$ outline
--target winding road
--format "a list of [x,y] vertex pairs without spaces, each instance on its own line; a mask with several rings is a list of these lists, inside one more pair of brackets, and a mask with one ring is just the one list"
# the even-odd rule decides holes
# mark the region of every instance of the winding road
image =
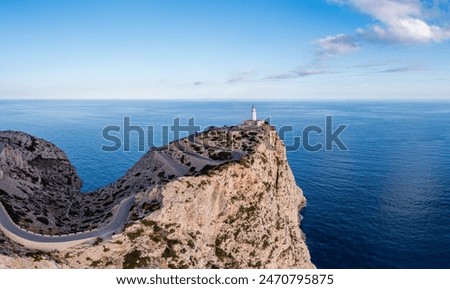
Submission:
[[106,238],[121,230],[128,218],[130,208],[131,208],[135,201],[135,196],[130,196],[119,203],[118,207],[115,208],[114,216],[111,222],[107,225],[101,228],[95,230],[66,235],[54,236],[37,234],[32,232],[27,231],[17,226],[12,220],[0,201],[0,228],[5,235],[11,239],[24,246],[32,249],[36,249],[44,251],[62,250],[80,244],[93,241],[99,238]]

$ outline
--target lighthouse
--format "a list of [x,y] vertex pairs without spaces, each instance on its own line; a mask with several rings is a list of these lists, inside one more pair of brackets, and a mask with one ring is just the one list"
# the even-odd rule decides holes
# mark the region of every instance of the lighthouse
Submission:
[[251,120],[253,121],[257,121],[257,118],[256,109],[255,105],[252,106],[251,115]]
[[253,105],[251,111],[251,119],[243,121],[243,125],[248,126],[258,126],[258,127],[263,125],[264,123],[264,121],[262,120],[258,120],[257,117],[256,109],[255,105]]

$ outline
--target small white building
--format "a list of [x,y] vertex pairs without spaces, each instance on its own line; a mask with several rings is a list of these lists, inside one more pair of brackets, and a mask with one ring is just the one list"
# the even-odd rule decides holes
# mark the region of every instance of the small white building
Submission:
[[263,120],[258,120],[257,118],[257,114],[255,105],[252,106],[251,115],[251,119],[249,120],[245,120],[243,124],[243,125],[250,126],[261,126],[265,123],[264,122]]

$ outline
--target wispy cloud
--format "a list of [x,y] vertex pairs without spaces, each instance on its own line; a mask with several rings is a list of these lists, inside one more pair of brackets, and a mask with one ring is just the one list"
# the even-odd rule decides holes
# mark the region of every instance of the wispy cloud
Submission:
[[399,73],[412,72],[423,71],[426,69],[422,66],[415,65],[413,66],[402,66],[390,68],[383,70],[377,72],[381,73]]
[[226,83],[230,84],[239,82],[244,81],[250,80],[253,76],[254,75],[254,71],[245,71],[237,73],[236,73],[230,76],[226,79]]
[[200,86],[206,83],[202,81],[196,81],[192,83],[194,84],[192,85],[196,86]]
[[316,66],[318,67],[313,67],[309,68],[301,67],[300,68],[285,72],[286,73],[270,74],[265,76],[255,72],[256,71],[247,71],[231,75],[231,76],[226,79],[225,84],[233,84],[242,82],[255,81],[280,80],[280,81],[284,80],[293,79],[311,76],[316,75],[329,73],[327,70],[320,66]]
[[420,44],[434,42],[441,42],[450,40],[450,29],[446,24],[446,17],[442,17],[441,11],[448,11],[449,5],[447,0],[422,1],[418,0],[327,0],[330,3],[347,6],[357,10],[373,18],[375,22],[364,27],[357,28],[353,34],[340,34],[333,36],[328,36],[317,41],[322,50],[330,54],[337,54],[355,51],[359,42],[374,42],[404,44]]
[[321,74],[327,73],[327,71],[323,69],[299,69],[297,70],[288,72],[288,73],[270,75],[265,77],[264,79],[269,80],[278,80],[289,79],[305,77]]

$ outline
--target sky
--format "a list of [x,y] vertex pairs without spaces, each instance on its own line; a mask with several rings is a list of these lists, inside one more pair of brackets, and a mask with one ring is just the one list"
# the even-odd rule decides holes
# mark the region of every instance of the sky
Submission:
[[0,99],[205,99],[209,100],[220,99],[238,100],[247,99],[302,99],[322,100],[373,99],[450,100],[450,1],[446,0],[247,0],[145,0],[116,1],[82,0],[26,1],[0,0]]

